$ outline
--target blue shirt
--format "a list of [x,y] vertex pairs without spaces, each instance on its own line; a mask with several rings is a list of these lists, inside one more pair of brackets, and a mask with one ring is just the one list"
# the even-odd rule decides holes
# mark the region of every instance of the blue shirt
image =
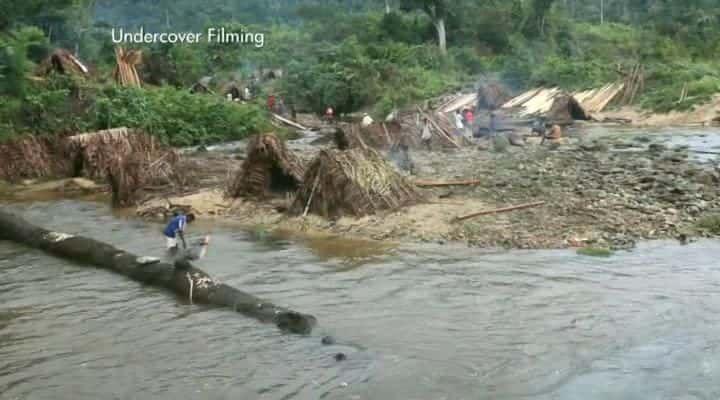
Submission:
[[172,218],[166,227],[164,231],[165,236],[172,238],[175,238],[178,231],[183,231],[187,223],[186,215],[179,215]]

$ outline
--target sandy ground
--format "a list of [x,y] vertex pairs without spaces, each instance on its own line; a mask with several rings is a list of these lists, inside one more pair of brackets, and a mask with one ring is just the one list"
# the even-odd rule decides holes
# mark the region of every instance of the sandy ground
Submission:
[[678,126],[697,125],[706,126],[717,124],[717,120],[720,116],[720,97],[716,97],[711,102],[698,106],[690,111],[664,113],[662,114],[643,111],[636,107],[625,107],[615,110],[611,110],[600,113],[594,116],[601,121],[605,119],[616,119],[629,120],[631,125],[638,126],[648,126],[657,127]]

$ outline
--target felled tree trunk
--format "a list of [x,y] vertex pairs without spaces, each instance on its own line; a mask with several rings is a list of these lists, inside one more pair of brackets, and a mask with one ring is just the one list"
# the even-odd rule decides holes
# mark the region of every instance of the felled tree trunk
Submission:
[[274,322],[280,329],[296,333],[305,334],[310,333],[317,320],[312,316],[285,309],[212,279],[209,275],[184,260],[178,268],[171,264],[162,262],[146,263],[143,258],[89,238],[51,231],[33,225],[18,216],[0,210],[0,240],[10,240],[43,250],[54,255],[70,260],[84,263],[111,270],[147,284],[165,288],[200,303],[229,307],[236,311],[258,319],[264,322]]

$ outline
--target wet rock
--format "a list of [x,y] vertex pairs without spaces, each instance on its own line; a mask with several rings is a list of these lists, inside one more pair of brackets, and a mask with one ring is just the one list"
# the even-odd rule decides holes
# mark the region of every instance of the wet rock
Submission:
[[343,361],[347,359],[347,355],[341,352],[340,353],[336,353],[334,356],[334,359],[339,362]]
[[325,336],[321,339],[321,343],[324,345],[332,345],[336,343],[334,338],[331,336]]

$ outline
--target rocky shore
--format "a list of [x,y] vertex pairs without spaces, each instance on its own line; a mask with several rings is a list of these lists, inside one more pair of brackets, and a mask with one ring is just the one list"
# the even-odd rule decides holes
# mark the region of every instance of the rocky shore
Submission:
[[[444,152],[413,151],[415,170],[408,180],[480,180],[478,185],[423,189],[427,202],[393,212],[359,218],[343,217],[336,220],[328,220],[315,216],[293,217],[283,214],[284,199],[263,203],[225,199],[222,194],[221,180],[206,180],[210,185],[190,196],[170,198],[171,203],[189,205],[201,211],[201,216],[220,217],[246,225],[308,233],[332,234],[381,240],[403,241],[464,242],[471,246],[530,249],[576,247],[592,245],[621,249],[631,248],[639,240],[666,239],[690,240],[694,237],[711,237],[720,233],[706,222],[720,213],[720,173],[712,163],[701,164],[691,159],[687,146],[669,148],[659,143],[650,135],[621,138],[571,138],[568,144],[554,147],[544,146],[508,147],[499,152],[491,142]],[[238,167],[243,151],[241,146],[227,152],[196,153],[193,157],[202,165],[212,165],[214,173]],[[539,207],[481,216],[461,222],[454,221],[459,215],[537,201],[545,201]],[[289,146],[301,159],[309,160],[320,147],[292,142]],[[156,200],[140,208],[140,212],[160,206],[164,201]]]

